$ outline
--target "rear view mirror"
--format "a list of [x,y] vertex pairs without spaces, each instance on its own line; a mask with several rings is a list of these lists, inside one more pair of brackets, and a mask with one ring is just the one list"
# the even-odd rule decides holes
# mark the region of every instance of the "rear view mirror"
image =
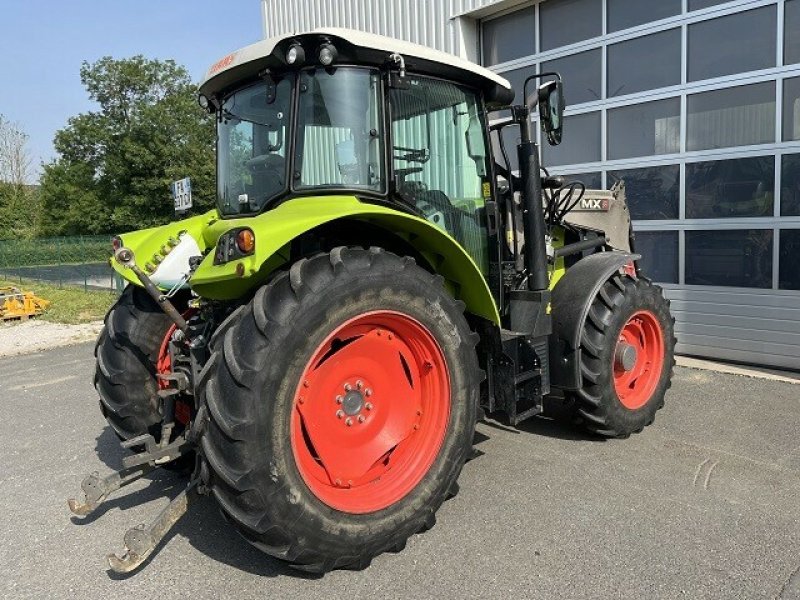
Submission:
[[543,83],[538,89],[538,100],[539,112],[542,129],[545,134],[550,145],[556,145],[560,144],[562,137],[564,104],[563,85],[560,80],[554,80]]

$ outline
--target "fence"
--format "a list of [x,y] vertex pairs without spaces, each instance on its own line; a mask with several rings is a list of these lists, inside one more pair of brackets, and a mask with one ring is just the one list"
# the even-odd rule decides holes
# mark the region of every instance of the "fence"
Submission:
[[69,237],[38,238],[19,240],[0,240],[0,279],[22,280],[31,280],[62,286],[79,286],[85,289],[101,289],[121,291],[123,283],[107,263],[112,251],[109,236],[73,236]]

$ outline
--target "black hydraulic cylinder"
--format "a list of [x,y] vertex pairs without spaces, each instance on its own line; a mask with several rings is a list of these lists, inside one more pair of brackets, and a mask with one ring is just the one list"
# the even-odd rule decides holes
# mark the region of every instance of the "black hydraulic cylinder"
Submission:
[[546,290],[549,286],[545,235],[546,233],[541,188],[541,182],[538,149],[537,144],[533,141],[523,139],[518,148],[518,156],[522,182],[523,218],[523,226],[525,241],[524,261],[528,272],[527,286],[529,290],[534,291]]

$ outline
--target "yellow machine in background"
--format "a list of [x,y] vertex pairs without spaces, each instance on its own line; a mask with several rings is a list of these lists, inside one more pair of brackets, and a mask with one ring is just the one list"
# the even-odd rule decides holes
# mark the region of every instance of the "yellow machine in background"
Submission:
[[23,320],[41,314],[47,307],[50,303],[49,301],[39,298],[31,292],[23,292],[19,289],[14,287],[0,287],[0,320],[5,320],[18,318]]

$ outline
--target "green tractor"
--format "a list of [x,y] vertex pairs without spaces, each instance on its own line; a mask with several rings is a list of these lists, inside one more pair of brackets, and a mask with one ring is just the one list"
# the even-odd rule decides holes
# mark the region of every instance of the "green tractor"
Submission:
[[[86,499],[69,501],[72,512],[85,516],[118,489],[157,467],[188,463],[193,468],[189,485],[150,525],[131,529],[125,536],[125,553],[108,557],[112,570],[125,573],[138,567],[198,495],[211,495],[239,533],[262,551],[309,572],[364,568],[379,553],[402,550],[409,536],[432,527],[440,504],[457,493],[460,470],[472,453],[475,423],[487,413],[514,426],[542,412],[545,402],[561,405],[594,436],[625,437],[652,423],[672,379],[674,338],[668,302],[640,269],[623,188],[597,192],[546,173],[531,132],[536,119],[550,145],[560,143],[564,99],[558,74],[533,75],[523,88],[536,79],[535,105],[511,105],[515,92],[504,78],[472,63],[407,42],[349,30],[329,29],[268,39],[236,51],[213,65],[200,87],[200,105],[217,116],[217,209],[160,227],[127,233],[114,239],[114,268],[131,283],[108,314],[96,348],[96,383],[102,412],[131,453],[119,471],[103,478],[93,473],[82,484]],[[503,141],[506,127],[519,142],[510,150]]]

